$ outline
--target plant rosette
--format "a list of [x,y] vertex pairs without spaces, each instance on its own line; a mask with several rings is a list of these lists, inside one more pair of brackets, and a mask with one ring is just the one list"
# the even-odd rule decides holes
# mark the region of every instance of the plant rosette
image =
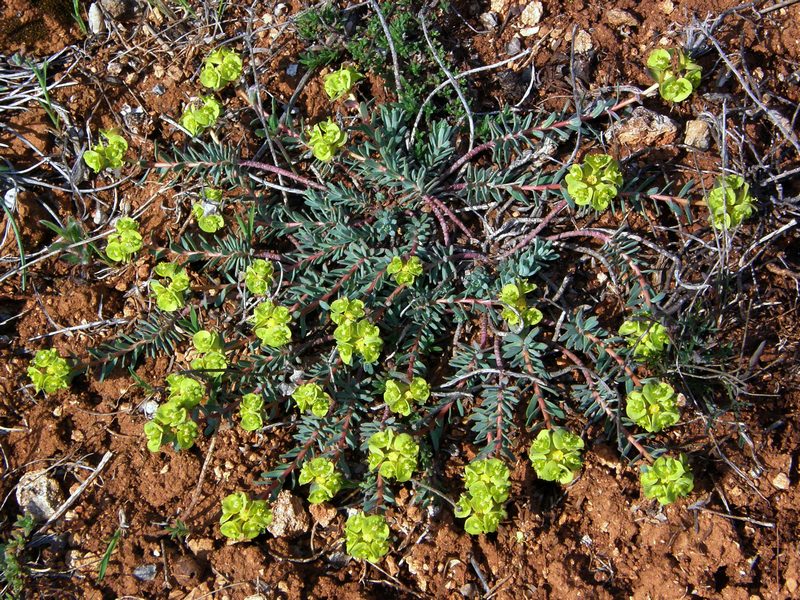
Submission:
[[313,156],[323,162],[329,162],[342,146],[344,146],[347,140],[347,136],[331,118],[316,124],[307,131],[307,145],[311,148]]
[[122,136],[112,130],[101,130],[100,133],[105,142],[101,141],[94,145],[91,150],[84,152],[83,157],[85,163],[96,173],[106,169],[117,170],[122,167],[124,156],[128,148],[128,143]]
[[207,203],[195,203],[192,207],[192,214],[196,220],[199,228],[206,233],[215,233],[224,227],[224,217],[218,213],[218,209],[215,205]]
[[673,103],[681,102],[689,97],[700,85],[702,76],[702,67],[693,61],[680,49],[662,49],[654,49],[647,58],[647,66],[652,76],[659,84],[659,92],[662,98]]
[[157,452],[164,444],[173,444],[177,450],[183,450],[192,447],[199,434],[199,429],[197,425],[192,419],[190,413],[201,401],[205,392],[204,386],[196,380],[184,375],[172,374],[167,377],[168,395],[167,401],[158,408],[152,420],[144,424],[144,431],[147,438],[147,447],[150,452]]
[[658,432],[677,423],[681,417],[677,403],[677,395],[673,387],[667,382],[653,380],[645,383],[642,389],[630,392],[627,397],[626,408],[626,414],[633,422],[647,431],[653,433]]
[[726,229],[737,226],[754,213],[754,199],[749,193],[749,186],[741,176],[735,175],[727,175],[717,179],[713,188],[705,199],[710,212],[710,222],[715,229]]
[[340,356],[344,364],[351,365],[354,353],[360,355],[366,365],[378,361],[383,344],[379,328],[364,319],[364,303],[360,300],[350,300],[346,298],[339,298],[331,304],[331,320],[338,325],[334,332],[334,336]]
[[38,350],[27,368],[27,374],[33,384],[36,393],[42,392],[50,394],[69,387],[69,377],[71,370],[66,359],[62,358],[56,349]]
[[510,470],[500,459],[478,459],[465,466],[464,475],[465,491],[457,502],[454,513],[457,518],[466,518],[464,527],[468,534],[475,535],[496,532],[499,524],[507,515],[503,504],[508,500],[510,489]]
[[185,294],[189,287],[189,276],[185,269],[174,263],[158,263],[154,270],[154,274],[167,280],[166,286],[163,282],[152,279],[150,282],[150,288],[156,297],[156,303],[159,308],[166,312],[171,312],[184,307],[185,303]]
[[345,526],[346,549],[348,554],[353,558],[365,560],[369,562],[376,563],[389,552],[389,544],[390,530],[384,517],[380,515],[367,516],[362,512],[351,515],[347,520]]
[[264,402],[263,397],[259,394],[253,393],[249,393],[242,396],[239,409],[240,420],[240,424],[243,430],[250,432],[256,431],[262,428],[264,423],[263,408]]
[[142,237],[139,231],[139,225],[134,219],[127,217],[123,217],[118,219],[115,225],[115,232],[109,235],[106,248],[106,254],[109,259],[115,262],[129,262],[135,253],[139,251],[142,247]]
[[413,285],[417,277],[423,274],[423,266],[421,261],[418,256],[413,256],[404,262],[399,256],[395,256],[391,260],[386,270],[387,274],[393,276],[394,281],[399,285]]
[[669,505],[678,498],[688,496],[694,488],[694,478],[686,458],[682,453],[678,459],[662,456],[656,459],[652,466],[642,466],[640,472],[640,481],[645,497],[650,499],[655,498],[662,505]]
[[384,399],[391,412],[405,416],[410,416],[413,403],[424,403],[430,396],[430,386],[424,378],[416,377],[409,384],[396,380],[388,380],[385,385]]
[[314,415],[321,418],[327,415],[331,405],[332,399],[317,383],[307,383],[297,387],[291,396],[296,402],[300,411],[303,412],[311,411]]
[[582,438],[565,429],[559,429],[552,430],[541,430],[531,445],[528,454],[537,475],[541,479],[547,481],[556,481],[563,485],[571,483],[582,468],[582,451],[585,445]]
[[181,126],[189,132],[192,137],[195,137],[204,130],[214,125],[221,114],[222,106],[216,99],[210,96],[204,96],[199,101],[199,105],[192,103],[185,108],[180,120]]
[[222,376],[228,365],[224,352],[224,344],[221,337],[218,333],[201,330],[193,335],[193,344],[196,350],[201,356],[193,359],[190,364],[193,370],[206,371],[208,375],[214,378],[218,378]]
[[543,314],[537,308],[528,306],[526,295],[538,288],[536,285],[520,278],[516,282],[505,285],[500,291],[499,298],[504,307],[501,316],[510,326],[517,327],[522,325],[531,326],[538,324],[543,319]]
[[307,462],[303,465],[298,481],[299,485],[311,484],[308,499],[311,504],[319,504],[323,502],[329,501],[342,489],[344,481],[343,475],[337,470],[332,460],[322,457],[318,457]]
[[222,89],[232,82],[236,81],[240,78],[242,73],[243,63],[241,56],[237,53],[227,48],[219,48],[208,55],[205,60],[200,75],[199,80],[202,86],[217,91]]
[[351,67],[346,67],[333,72],[324,77],[323,88],[331,101],[337,100],[349,94],[354,85],[364,77],[364,76]]
[[396,434],[393,429],[388,428],[372,435],[368,441],[369,454],[368,459],[369,470],[373,471],[377,469],[381,476],[388,479],[394,479],[398,482],[404,482],[409,481],[417,467],[417,458],[419,451],[419,446],[409,434],[404,433]]
[[288,308],[276,305],[270,300],[265,300],[256,306],[254,313],[250,320],[256,334],[262,342],[262,344],[270,347],[279,348],[287,344],[291,341],[292,334],[289,325],[292,320]]
[[619,334],[625,338],[629,347],[633,349],[634,356],[646,358],[653,357],[661,354],[670,343],[668,332],[663,325],[650,319],[648,315],[639,315],[638,318],[630,319],[623,322],[619,329]]
[[264,532],[271,523],[273,516],[265,500],[252,500],[243,492],[234,492],[221,501],[222,513],[220,520],[220,531],[224,536],[236,541],[241,541],[253,539]]
[[263,259],[255,259],[247,268],[245,272],[245,285],[247,289],[251,294],[259,296],[266,295],[273,279],[275,268],[271,262]]
[[571,166],[565,178],[568,196],[579,206],[591,205],[597,212],[605,211],[616,196],[623,183],[623,178],[617,161],[607,154],[595,154],[586,156],[583,164]]

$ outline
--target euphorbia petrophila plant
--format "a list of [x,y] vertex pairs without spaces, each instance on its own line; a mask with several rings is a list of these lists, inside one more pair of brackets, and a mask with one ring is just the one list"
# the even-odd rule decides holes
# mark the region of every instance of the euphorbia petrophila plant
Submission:
[[508,467],[498,458],[475,460],[465,466],[464,481],[466,490],[461,496],[455,508],[455,516],[459,518],[466,518],[464,526],[468,533],[474,535],[496,532],[500,522],[507,515],[504,505],[508,498],[510,490],[510,473]]
[[230,49],[224,48],[219,48],[208,55],[205,60],[204,65],[199,78],[201,85],[216,91],[220,90],[232,82],[236,81],[240,78],[242,71],[243,63],[240,55]]
[[329,411],[332,400],[330,396],[317,384],[312,382],[298,386],[292,394],[293,398],[296,402],[300,411],[303,412],[311,411],[316,417],[324,417]]
[[641,466],[640,481],[646,498],[655,498],[662,505],[670,504],[680,497],[686,497],[694,488],[694,478],[685,456],[681,455],[678,459],[665,456],[658,457],[651,466]]
[[318,457],[305,463],[302,468],[298,481],[299,485],[311,484],[308,499],[311,504],[317,504],[329,501],[341,490],[344,483],[344,476],[337,470],[333,461],[324,457]]
[[265,500],[258,499],[254,500],[250,499],[245,492],[240,491],[229,495],[221,501],[222,514],[220,521],[220,531],[224,536],[237,541],[248,540],[252,539],[263,533],[272,521],[273,515]]
[[618,162],[610,156],[605,154],[592,154],[585,158],[583,164],[571,166],[565,178],[567,185],[567,192],[577,206],[591,205],[598,212],[605,211],[616,196],[623,182]]
[[127,217],[123,217],[118,219],[115,225],[115,232],[109,235],[106,248],[106,254],[109,259],[115,262],[126,262],[130,261],[134,254],[142,249],[142,237],[139,231],[139,225],[134,219]]
[[717,179],[713,189],[709,193],[706,200],[710,213],[710,222],[715,229],[727,229],[738,225],[754,213],[754,200],[749,191],[749,186],[740,175],[727,175]]
[[668,382],[653,380],[645,382],[642,389],[630,392],[627,397],[626,412],[627,416],[638,425],[649,432],[658,432],[677,423],[680,417],[680,413],[677,404],[677,395],[674,389]]
[[388,428],[369,437],[368,445],[369,451],[368,462],[370,470],[377,470],[382,477],[394,479],[399,482],[409,481],[417,467],[417,458],[419,451],[419,444],[407,433],[396,434],[393,429]]
[[60,356],[57,350],[53,349],[37,350],[37,352],[27,369],[27,373],[33,384],[36,393],[42,391],[46,394],[50,394],[69,387],[69,377],[71,370],[66,360]]
[[360,559],[375,563],[388,553],[390,531],[385,519],[382,515],[367,515],[362,512],[351,515],[347,520],[345,526],[346,549],[348,554],[354,558]]
[[571,483],[582,467],[582,453],[584,446],[584,440],[566,429],[559,428],[552,430],[541,430],[529,448],[529,457],[539,478],[548,481],[556,481],[564,485]]
[[627,320],[619,327],[619,334],[626,337],[628,345],[633,349],[634,356],[646,358],[657,356],[663,352],[670,342],[667,330],[663,325],[653,320],[646,314],[641,314],[632,319]]
[[671,102],[681,102],[689,97],[700,85],[702,74],[702,67],[690,59],[681,49],[675,48],[665,49],[661,48],[652,51],[647,60],[647,66],[652,76],[659,84],[659,92],[662,98]]
[[413,403],[424,403],[430,396],[430,387],[425,379],[421,377],[415,377],[410,384],[396,380],[388,380],[385,385],[384,399],[387,405],[392,412],[405,416],[410,416]]
[[150,282],[150,288],[156,297],[157,306],[162,310],[168,312],[174,311],[182,308],[185,304],[185,296],[186,292],[189,288],[189,279],[188,274],[185,269],[174,263],[158,263],[154,270],[154,274],[167,280],[166,286],[163,282],[153,279]]
[[116,170],[122,167],[124,156],[128,148],[128,143],[122,136],[112,130],[101,130],[100,133],[104,141],[99,142],[93,146],[91,150],[84,152],[83,157],[86,164],[96,173],[106,169]]

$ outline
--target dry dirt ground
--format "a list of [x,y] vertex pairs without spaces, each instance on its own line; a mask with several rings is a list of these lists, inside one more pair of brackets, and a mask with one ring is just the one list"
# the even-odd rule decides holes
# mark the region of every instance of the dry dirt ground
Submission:
[[[229,427],[188,452],[151,454],[143,445],[141,403],[147,398],[128,371],[115,372],[103,382],[81,375],[68,391],[33,398],[23,373],[34,350],[51,346],[77,356],[109,334],[107,319],[128,319],[138,312],[137,298],[124,294],[132,283],[146,280],[154,262],[151,256],[99,277],[91,269],[52,257],[29,268],[24,292],[18,274],[0,282],[0,443],[2,447],[2,522],[6,535],[18,511],[13,491],[23,472],[48,467],[66,495],[75,490],[108,451],[111,460],[29,556],[26,598],[242,598],[259,594],[269,598],[705,598],[742,599],[800,597],[800,530],[797,320],[800,251],[795,220],[763,253],[739,300],[748,325],[723,333],[747,362],[753,356],[747,404],[698,436],[714,435],[720,452],[706,456],[694,495],[661,511],[641,496],[636,475],[601,444],[590,449],[582,476],[566,490],[538,482],[524,457],[514,465],[509,516],[496,535],[469,537],[448,509],[426,514],[402,495],[387,516],[398,539],[380,569],[346,559],[341,542],[344,511],[315,511],[311,531],[293,540],[263,536],[253,543],[228,545],[217,531],[219,497],[250,486],[288,441],[279,431],[254,436]],[[0,9],[0,65],[16,52],[38,59],[58,54],[51,64],[52,96],[71,120],[57,134],[37,101],[0,113],[0,159],[18,169],[32,167],[31,174],[48,171],[47,156],[72,167],[70,153],[86,128],[124,127],[136,157],[152,157],[155,143],[168,144],[177,134],[164,117],[178,119],[181,103],[194,92],[199,63],[209,47],[235,35],[255,14],[260,23],[250,39],[261,51],[260,83],[278,102],[288,101],[304,73],[286,74],[303,45],[285,25],[306,6],[296,0],[277,10],[275,2],[229,3],[220,30],[193,30],[174,2],[172,19],[143,2],[128,15],[111,20],[108,33],[83,37],[71,16],[71,1],[6,0]],[[726,13],[737,5],[730,0],[617,0],[611,3],[545,0],[537,31],[521,35],[524,1],[454,2],[443,20],[445,48],[458,71],[506,59],[509,44],[537,48],[533,60],[477,75],[469,81],[476,112],[519,102],[524,107],[552,106],[572,97],[575,85],[587,90],[651,84],[643,65],[648,50],[663,40],[685,40],[693,23],[726,14],[718,39],[736,65],[744,64],[757,97],[796,132],[800,51],[800,4],[757,2]],[[77,199],[66,191],[31,185],[17,196],[16,215],[25,252],[30,255],[56,240],[40,223],[51,209],[63,220],[73,217],[94,227],[120,204],[136,212],[152,247],[162,246],[182,225],[177,199],[155,178],[135,175],[121,186]],[[738,112],[727,121],[742,139],[730,152],[743,166],[764,162],[765,173],[796,170],[797,158],[762,111]],[[745,104],[742,87],[726,70],[718,53],[700,58],[710,76],[709,90],[669,113],[682,126],[687,120]],[[638,152],[706,177],[721,164],[719,138],[706,151],[685,148],[680,137],[660,148],[613,148],[618,157]],[[246,102],[242,98],[225,135],[248,152]],[[297,110],[311,119],[321,112],[319,83],[313,80],[297,98]],[[168,360],[143,360],[134,373],[145,381],[158,381],[168,372]],[[593,45],[589,57],[570,65],[572,34]],[[171,539],[164,526],[178,516],[192,532],[184,542]],[[102,581],[97,576],[100,559],[119,528],[122,532]],[[797,177],[780,179],[782,197],[797,200]],[[2,258],[20,256],[13,234],[5,236]],[[394,96],[374,78],[371,93],[380,99]],[[144,581],[134,570],[153,565],[156,577]],[[494,10],[498,25],[489,29],[479,15]],[[654,109],[667,112],[665,105],[648,100]],[[538,84],[528,90],[532,67]],[[18,264],[6,261],[3,273]]]

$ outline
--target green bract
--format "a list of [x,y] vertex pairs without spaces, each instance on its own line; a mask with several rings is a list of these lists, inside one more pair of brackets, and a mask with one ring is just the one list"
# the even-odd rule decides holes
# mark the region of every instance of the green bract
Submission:
[[259,429],[263,426],[263,397],[255,393],[249,393],[242,396],[239,410],[241,422],[241,427],[246,431],[255,431]]
[[616,196],[623,182],[622,175],[617,161],[607,154],[593,154],[586,157],[582,165],[572,165],[565,179],[567,186],[567,192],[577,206],[591,205],[596,211],[604,211],[609,207],[610,203]]
[[360,355],[365,363],[369,364],[378,361],[383,344],[378,327],[369,323],[364,317],[364,303],[360,300],[350,300],[346,298],[339,298],[331,304],[331,318],[337,325],[334,335],[342,361],[348,365],[352,364],[353,353]]
[[709,193],[706,200],[710,213],[710,221],[713,227],[720,229],[725,229],[739,225],[742,221],[750,217],[754,210],[754,199],[749,193],[749,185],[739,175],[728,175],[717,179],[714,187]]
[[331,500],[341,489],[343,485],[344,479],[341,473],[337,471],[332,460],[323,457],[319,457],[305,463],[302,468],[298,481],[301,486],[311,482],[309,494],[309,502],[312,504],[317,504]]
[[694,488],[694,477],[689,467],[685,456],[681,455],[678,460],[663,455],[655,460],[652,466],[641,466],[640,482],[646,498],[656,498],[660,504],[665,505],[672,503],[678,498],[687,496]]
[[649,320],[647,315],[640,315],[640,318],[636,319],[627,320],[619,327],[619,334],[626,337],[628,345],[633,348],[634,356],[641,357],[652,357],[661,354],[670,342],[666,328],[659,323]]
[[151,452],[157,452],[162,445],[171,443],[179,450],[188,449],[193,445],[199,433],[198,425],[192,420],[190,413],[201,401],[205,392],[204,386],[196,380],[184,375],[172,374],[166,378],[168,389],[168,397],[166,402],[158,407],[153,419],[144,425],[144,431],[148,440],[147,447]]
[[214,125],[221,113],[221,105],[216,99],[210,96],[206,96],[201,99],[201,106],[188,105],[185,109],[180,121],[181,126],[189,132],[194,137],[198,135],[201,131]]
[[702,67],[693,61],[680,49],[656,49],[651,52],[647,60],[647,66],[652,76],[659,84],[659,93],[663,99],[673,102],[681,102],[690,96],[693,91],[699,87],[702,75]]
[[510,486],[510,473],[508,468],[500,459],[482,459],[473,461],[465,467],[464,479],[466,491],[462,494],[455,508],[455,516],[459,518],[466,518],[464,526],[466,531],[472,535],[496,532],[500,521],[506,517],[504,505],[509,496]]
[[65,389],[69,387],[68,379],[70,372],[70,368],[66,360],[60,356],[56,349],[38,350],[26,371],[32,382],[36,393],[43,391],[47,394],[53,393],[61,389]]
[[399,285],[413,285],[415,279],[423,273],[423,268],[421,260],[414,255],[404,262],[399,256],[394,256],[388,266],[386,271],[389,275],[393,275],[395,282]]
[[657,432],[678,422],[680,415],[677,405],[677,394],[669,383],[661,381],[647,381],[641,391],[633,391],[627,395],[626,413],[629,418],[648,432]]
[[351,88],[364,77],[353,68],[347,67],[331,73],[324,78],[324,90],[331,100],[339,99],[349,93]]
[[254,328],[255,333],[261,340],[264,345],[277,348],[288,344],[291,340],[291,331],[288,325],[293,321],[287,307],[277,306],[270,300],[265,300],[256,306],[253,317],[250,320]]
[[417,466],[417,458],[419,450],[419,446],[410,435],[405,433],[395,434],[394,429],[388,428],[372,435],[368,441],[369,454],[368,459],[369,470],[377,470],[381,476],[388,479],[395,479],[399,482],[404,482],[410,480],[413,473]]
[[582,467],[582,451],[584,447],[583,439],[567,430],[563,429],[541,430],[529,448],[529,457],[539,478],[548,481],[556,481],[565,485],[571,483]]
[[224,536],[238,541],[253,539],[265,531],[272,521],[272,514],[265,500],[252,500],[243,492],[236,492],[221,500],[222,514],[220,521],[220,531]]
[[317,383],[308,383],[298,386],[292,394],[293,399],[295,400],[301,412],[305,412],[309,410],[315,415],[319,417],[323,417],[327,415],[332,399]]
[[224,225],[224,220],[222,216],[216,212],[216,207],[207,204],[195,203],[192,207],[192,214],[197,221],[199,228],[203,231],[209,233],[214,233],[220,230]]
[[128,143],[123,137],[111,130],[101,130],[100,134],[105,139],[105,143],[99,142],[89,150],[83,153],[84,162],[96,173],[104,169],[118,169],[122,167],[124,155],[128,148]]
[[412,381],[410,385],[398,380],[388,380],[385,385],[384,399],[387,405],[392,412],[407,416],[411,413],[411,407],[413,402],[424,403],[430,396],[430,386],[424,378],[419,377],[415,377]]
[[243,63],[241,57],[235,52],[226,48],[220,48],[210,53],[206,58],[199,78],[201,85],[216,91],[222,89],[231,82],[238,80],[241,75]]
[[273,264],[269,261],[261,259],[255,259],[247,268],[245,274],[245,284],[247,289],[251,294],[258,295],[265,295],[272,281],[274,270]]
[[511,283],[504,286],[501,290],[499,297],[500,300],[505,307],[501,313],[502,318],[511,326],[519,326],[521,323],[528,326],[533,326],[540,322],[543,317],[541,311],[534,307],[529,307],[526,298],[526,294],[535,290],[538,286],[522,279],[518,279],[515,283]]
[[123,217],[118,219],[115,226],[116,232],[109,235],[106,250],[106,254],[110,260],[117,262],[128,262],[136,252],[142,248],[142,237],[138,230],[139,227],[136,221],[128,217]]
[[319,160],[325,162],[330,161],[336,153],[346,142],[347,136],[331,118],[328,119],[315,125],[307,132],[308,140],[307,144],[311,149],[314,156]]
[[186,270],[174,263],[158,263],[154,270],[154,274],[168,280],[167,286],[156,280],[150,280],[150,287],[156,298],[157,306],[162,310],[169,312],[182,308],[185,304],[185,293],[189,288],[189,278]]
[[346,549],[348,554],[354,558],[366,560],[370,562],[377,562],[388,552],[390,531],[384,517],[379,515],[368,516],[361,512],[350,516],[345,525]]
[[200,329],[193,337],[193,343],[196,350],[202,355],[190,361],[192,369],[203,371],[208,371],[207,375],[216,378],[221,377],[228,366],[227,360],[224,353],[224,344],[219,334]]

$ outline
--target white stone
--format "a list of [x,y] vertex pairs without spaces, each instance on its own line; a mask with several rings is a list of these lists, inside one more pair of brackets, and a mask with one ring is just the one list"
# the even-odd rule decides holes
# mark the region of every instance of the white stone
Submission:
[[479,18],[484,27],[488,30],[493,30],[497,28],[498,24],[498,17],[496,13],[490,12],[482,13]]
[[529,27],[536,25],[540,22],[543,15],[543,4],[539,0],[535,0],[529,3],[523,11],[520,17],[520,21],[524,26]]
[[677,135],[677,125],[669,118],[642,107],[637,107],[628,118],[613,124],[606,132],[605,136],[607,141],[613,140],[623,145],[636,149],[654,145],[658,146],[667,145],[673,142]]
[[687,122],[685,132],[685,136],[684,141],[685,145],[702,150],[707,150],[710,146],[711,133],[709,125],[704,120],[692,120]]
[[22,513],[28,512],[38,521],[45,521],[52,517],[58,508],[64,501],[64,496],[58,483],[53,479],[49,477],[46,469],[24,473],[16,487],[16,499]]
[[295,537],[308,531],[311,525],[309,516],[300,499],[289,492],[285,490],[280,492],[275,502],[271,507],[273,518],[271,523],[267,528],[270,533],[276,537]]
[[609,10],[606,14],[606,18],[609,24],[614,27],[629,26],[633,27],[638,26],[639,22],[632,14],[624,10],[614,8]]
[[583,30],[581,30],[576,33],[574,43],[575,52],[581,54],[590,52],[593,48],[593,44],[591,36],[589,33]]
[[105,29],[105,23],[101,9],[97,2],[93,2],[88,9],[88,20],[89,30],[94,34],[104,33]]
[[774,487],[779,490],[787,490],[790,486],[790,481],[787,475],[783,473],[778,473],[772,481]]
[[530,37],[534,35],[538,34],[541,29],[541,26],[536,26],[532,27],[527,27],[520,30],[519,34],[524,37]]

